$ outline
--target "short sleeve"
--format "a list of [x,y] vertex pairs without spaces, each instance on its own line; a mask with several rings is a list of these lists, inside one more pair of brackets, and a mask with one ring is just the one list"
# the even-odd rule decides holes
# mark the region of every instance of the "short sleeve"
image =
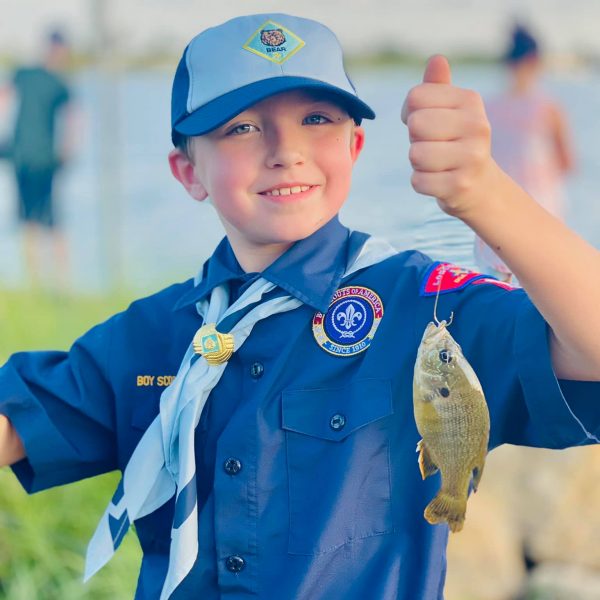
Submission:
[[106,472],[117,468],[115,436],[114,394],[109,382],[108,361],[110,349],[111,321],[96,327],[76,341],[69,352],[28,352],[14,354],[0,370],[0,412],[10,419],[24,445],[27,458],[13,465],[14,472],[26,490],[32,492]]
[[[522,302],[519,312],[515,339],[514,354],[518,367],[519,377],[531,422],[531,426],[536,444],[551,448],[562,448],[599,441],[596,437],[599,431],[593,432],[600,418],[600,382],[585,382],[586,386],[568,385],[561,385],[554,373],[551,361],[548,325],[532,303],[527,299]],[[583,399],[581,392],[589,388],[595,389],[596,403],[593,397]],[[584,410],[580,409],[584,400]]]
[[600,384],[596,382],[581,381],[559,380],[559,384],[564,395],[572,411],[581,421],[583,426],[590,434],[589,439],[596,442],[600,441],[600,412],[598,405],[600,402]]
[[553,370],[550,353],[548,325],[522,289],[507,289],[493,283],[474,282],[463,289],[440,296],[438,311],[440,320],[453,313],[453,322],[449,329],[473,367],[482,385],[490,411],[491,424],[490,448],[505,443],[557,449],[598,442],[600,417],[600,399],[600,382],[559,382]]

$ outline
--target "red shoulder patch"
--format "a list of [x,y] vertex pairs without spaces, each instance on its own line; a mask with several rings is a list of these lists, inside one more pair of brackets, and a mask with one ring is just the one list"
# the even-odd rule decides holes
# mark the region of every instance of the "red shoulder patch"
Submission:
[[497,286],[507,290],[514,290],[515,288],[509,284],[500,281],[481,273],[474,271],[446,262],[434,262],[426,273],[423,280],[420,291],[420,296],[430,296],[435,295],[439,292],[441,294],[460,290],[471,284],[489,284]]
[[437,262],[432,264],[426,273],[421,288],[420,295],[425,296],[434,295],[438,293],[445,293],[462,289],[475,280],[486,276],[474,271],[446,262]]

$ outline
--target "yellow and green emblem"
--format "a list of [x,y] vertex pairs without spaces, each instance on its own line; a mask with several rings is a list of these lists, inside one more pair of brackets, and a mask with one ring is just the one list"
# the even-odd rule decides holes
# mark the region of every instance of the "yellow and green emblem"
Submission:
[[193,346],[195,353],[203,356],[209,365],[214,366],[227,362],[233,353],[234,347],[234,337],[230,334],[224,334],[217,331],[214,323],[203,325],[197,332],[193,339]]
[[304,41],[291,31],[285,27],[271,20],[268,20],[256,30],[243,46],[243,48],[274,63],[281,64],[291,57],[305,45]]

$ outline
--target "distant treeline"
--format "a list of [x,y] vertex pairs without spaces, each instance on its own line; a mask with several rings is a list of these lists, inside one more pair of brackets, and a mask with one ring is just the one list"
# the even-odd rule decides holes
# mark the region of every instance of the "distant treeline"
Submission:
[[[143,55],[118,55],[114,54],[97,57],[91,54],[81,53],[73,53],[72,67],[74,71],[88,68],[100,62],[105,66],[111,67],[119,70],[155,68],[173,69],[180,57],[166,52],[151,52]],[[422,65],[430,54],[392,48],[382,48],[368,53],[347,53],[346,58],[347,65],[352,68],[371,67],[404,66]],[[600,68],[600,55],[585,53],[571,53],[559,55],[551,55],[546,57],[551,66],[568,67],[577,66],[593,68]],[[499,55],[491,53],[474,52],[450,53],[446,54],[453,64],[467,64],[481,65],[497,63],[500,59]],[[21,64],[19,57],[0,53],[0,69],[7,70]]]

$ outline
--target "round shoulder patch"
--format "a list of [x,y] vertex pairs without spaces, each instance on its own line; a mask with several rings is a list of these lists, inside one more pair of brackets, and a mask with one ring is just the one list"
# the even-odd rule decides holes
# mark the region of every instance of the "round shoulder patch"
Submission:
[[318,312],[314,315],[312,323],[313,334],[318,344],[326,351],[337,356],[350,356],[360,353],[368,348],[375,334],[384,312],[381,300],[377,294],[369,288],[357,286],[340,288],[335,294],[326,314]]

